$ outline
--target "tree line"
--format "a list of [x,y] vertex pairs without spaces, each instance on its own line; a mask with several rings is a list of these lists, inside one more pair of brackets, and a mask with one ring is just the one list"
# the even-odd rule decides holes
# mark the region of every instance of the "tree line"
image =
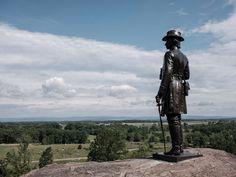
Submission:
[[[53,144],[78,144],[89,143],[88,139],[88,135],[96,135],[102,130],[108,127],[112,129],[116,129],[118,131],[122,132],[124,139],[131,142],[139,142],[143,141],[147,139],[150,132],[155,132],[159,130],[158,124],[154,124],[150,128],[146,126],[142,126],[138,127],[133,125],[129,125],[123,124],[119,122],[107,123],[85,122],[77,122],[65,123],[65,125],[61,125],[57,123],[51,122],[49,123],[0,123],[0,143],[11,144],[18,143],[18,139],[25,135],[30,137],[30,143]],[[159,137],[161,135],[156,133],[155,137]],[[156,140],[153,136],[151,140]]]
[[9,144],[18,143],[18,139],[22,137],[23,135],[27,135],[30,139],[30,143],[53,144],[61,144],[82,143],[86,143],[89,134],[86,128],[80,129],[67,129],[67,127],[63,128],[62,126],[57,123],[0,123],[0,144],[3,143]]

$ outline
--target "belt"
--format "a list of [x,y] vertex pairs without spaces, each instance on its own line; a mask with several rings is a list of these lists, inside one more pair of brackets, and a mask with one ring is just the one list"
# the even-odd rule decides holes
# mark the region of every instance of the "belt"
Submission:
[[173,74],[171,78],[175,80],[182,80],[182,78],[183,80],[182,75]]

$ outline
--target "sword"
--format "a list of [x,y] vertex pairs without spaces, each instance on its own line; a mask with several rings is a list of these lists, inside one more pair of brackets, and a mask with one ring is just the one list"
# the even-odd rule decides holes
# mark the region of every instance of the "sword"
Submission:
[[162,118],[161,113],[161,107],[163,103],[158,102],[157,104],[158,108],[159,115],[161,128],[162,132],[163,139],[164,145],[164,153],[166,153],[166,148],[165,135],[163,125],[162,119],[161,116]]

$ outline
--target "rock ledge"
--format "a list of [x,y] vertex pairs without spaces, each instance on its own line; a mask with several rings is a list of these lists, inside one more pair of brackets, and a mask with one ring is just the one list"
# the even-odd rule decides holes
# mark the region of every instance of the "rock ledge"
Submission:
[[56,164],[50,165],[44,168],[35,170],[21,177],[158,177],[156,176],[165,177],[192,177],[190,176],[199,177],[236,177],[236,156],[230,154],[223,151],[210,149],[206,148],[196,148],[194,149],[188,149],[188,151],[195,153],[201,153],[205,156],[199,158],[193,159],[188,160],[176,163],[172,163],[154,160],[152,159],[134,159],[119,161],[97,163],[99,162],[74,163],[60,164]]

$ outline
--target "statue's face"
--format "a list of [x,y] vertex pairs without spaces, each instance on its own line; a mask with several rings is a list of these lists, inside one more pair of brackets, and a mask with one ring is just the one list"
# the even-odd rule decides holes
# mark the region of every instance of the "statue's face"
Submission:
[[171,40],[167,40],[165,44],[166,48],[169,49],[170,49],[172,45]]

